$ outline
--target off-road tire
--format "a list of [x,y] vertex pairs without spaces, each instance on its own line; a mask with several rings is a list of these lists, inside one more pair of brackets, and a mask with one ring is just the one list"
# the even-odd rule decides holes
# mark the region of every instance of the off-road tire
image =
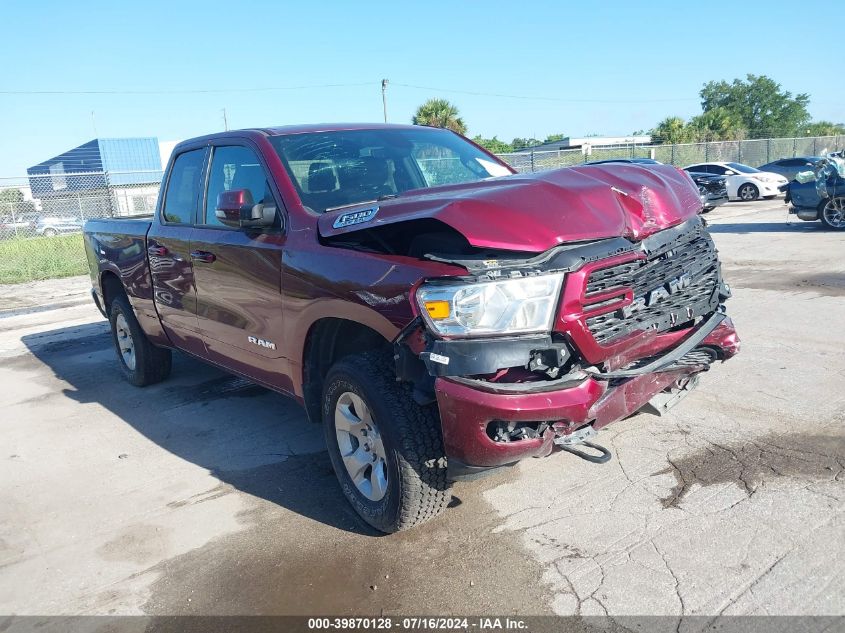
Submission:
[[[737,197],[741,200],[739,201],[748,202],[755,201],[759,199],[759,189],[754,184],[750,183],[744,183],[738,188],[737,193]],[[746,189],[752,192],[752,195],[747,198],[743,197],[742,192],[745,188]]]
[[[435,404],[420,406],[414,401],[410,384],[397,382],[390,353],[367,352],[344,357],[331,368],[325,380],[322,401],[323,426],[330,459],[344,495],[363,520],[379,531],[389,533],[405,530],[432,519],[443,511],[451,500],[451,489],[446,477],[447,470],[439,414]],[[337,401],[344,392],[352,392],[364,400],[381,435],[385,450],[387,469],[387,490],[382,499],[374,502],[366,498],[354,484],[343,462],[338,445],[334,419]]]
[[[172,354],[170,349],[157,347],[150,342],[142,330],[129,303],[128,299],[124,294],[114,298],[111,303],[109,318],[113,342],[119,365],[128,382],[138,387],[142,387],[160,382],[167,378],[171,372],[172,364]],[[135,353],[135,366],[133,370],[128,367],[122,356],[118,342],[116,322],[119,315],[123,316],[127,324],[133,340]]]

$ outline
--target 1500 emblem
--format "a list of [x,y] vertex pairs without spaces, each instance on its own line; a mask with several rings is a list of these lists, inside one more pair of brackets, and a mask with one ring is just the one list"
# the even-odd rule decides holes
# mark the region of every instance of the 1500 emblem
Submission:
[[268,349],[275,350],[276,348],[275,343],[259,338],[254,337],[252,336],[248,336],[248,342]]
[[333,228],[341,228],[370,221],[374,218],[377,213],[379,208],[378,205],[367,209],[345,213],[337,217],[333,224]]
[[639,297],[635,297],[631,304],[621,308],[623,318],[627,318],[640,311],[660,301],[673,295],[690,286],[692,282],[691,277],[689,273],[685,273],[677,277]]

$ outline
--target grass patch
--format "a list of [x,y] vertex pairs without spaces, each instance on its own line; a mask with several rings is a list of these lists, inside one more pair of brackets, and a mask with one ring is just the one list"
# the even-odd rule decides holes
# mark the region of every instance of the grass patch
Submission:
[[60,278],[88,273],[88,266],[83,244],[83,237],[81,233],[49,237],[19,238],[0,241],[0,284],[11,284],[44,279]]

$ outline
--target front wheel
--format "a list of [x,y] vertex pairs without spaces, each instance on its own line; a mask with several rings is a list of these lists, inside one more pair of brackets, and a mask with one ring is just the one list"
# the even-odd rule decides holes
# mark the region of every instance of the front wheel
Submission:
[[746,202],[753,201],[757,200],[759,196],[759,192],[758,188],[754,185],[750,183],[744,183],[739,187],[738,192],[738,196],[741,200]]
[[125,295],[120,295],[112,301],[110,311],[110,321],[113,341],[119,362],[124,375],[131,384],[140,387],[156,383],[165,379],[171,373],[172,359],[171,350],[154,346],[143,332]]
[[345,357],[332,367],[326,378],[322,402],[322,413],[325,437],[330,458],[344,495],[363,520],[379,531],[391,533],[411,528],[436,516],[444,510],[451,499],[450,486],[446,478],[446,461],[439,418],[436,405],[419,406],[413,399],[410,386],[396,381],[390,355],[385,353],[369,352]]
[[820,220],[825,227],[834,230],[845,230],[845,197],[831,198],[824,202],[819,215]]

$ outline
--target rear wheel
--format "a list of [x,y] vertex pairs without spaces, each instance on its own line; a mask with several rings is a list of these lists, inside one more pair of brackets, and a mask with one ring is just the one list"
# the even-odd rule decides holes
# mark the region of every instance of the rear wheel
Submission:
[[759,196],[759,192],[758,188],[754,185],[750,183],[744,183],[739,187],[738,192],[738,197],[743,201],[753,201],[757,200]]
[[824,226],[830,229],[837,230],[845,230],[845,197],[831,198],[824,202],[820,211],[819,217]]
[[347,356],[332,367],[326,379],[322,403],[324,431],[330,458],[344,495],[359,515],[370,525],[380,531],[390,533],[407,529],[433,518],[445,509],[451,498],[450,487],[446,479],[446,465],[440,423],[436,405],[417,406],[407,383],[397,383],[389,354],[373,352]]
[[48,228],[44,230],[43,235],[47,237],[53,237],[57,235],[58,233],[55,229],[49,228]]
[[126,296],[122,295],[113,299],[110,308],[110,321],[113,340],[119,363],[124,375],[131,384],[141,387],[163,381],[171,373],[172,357],[171,350],[154,346],[142,331]]

